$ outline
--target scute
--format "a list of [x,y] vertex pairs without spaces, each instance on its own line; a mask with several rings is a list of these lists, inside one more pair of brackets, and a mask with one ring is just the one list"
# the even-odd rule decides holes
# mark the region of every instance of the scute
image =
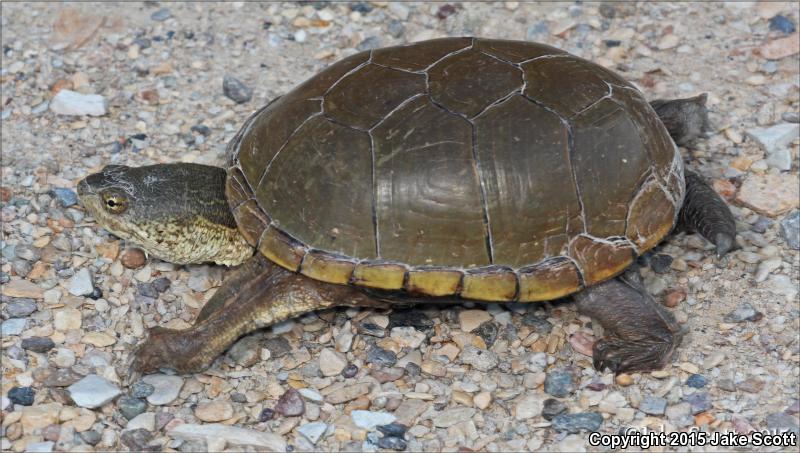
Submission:
[[535,301],[559,298],[617,275],[641,253],[658,243],[674,224],[684,191],[683,170],[679,155],[666,130],[641,93],[610,70],[543,44],[467,38],[446,38],[358,53],[335,63],[252,115],[229,145],[228,200],[244,237],[267,257],[283,267],[326,282],[438,297],[456,296],[483,301]]

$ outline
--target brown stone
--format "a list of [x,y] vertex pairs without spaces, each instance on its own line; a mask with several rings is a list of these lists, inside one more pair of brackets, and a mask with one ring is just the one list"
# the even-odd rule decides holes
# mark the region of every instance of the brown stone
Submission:
[[788,174],[764,174],[762,175],[752,175],[744,181],[736,197],[737,202],[763,215],[775,217],[787,212],[800,205],[800,187],[797,183],[797,176]]
[[136,269],[142,267],[146,261],[146,257],[144,253],[141,249],[135,248],[130,248],[125,251],[122,256],[121,262],[125,268],[132,269]]
[[687,292],[685,288],[674,288],[666,294],[664,301],[664,305],[670,308],[674,308],[675,307],[686,298]]
[[28,280],[17,279],[9,282],[2,287],[2,294],[8,297],[42,299],[44,290]]

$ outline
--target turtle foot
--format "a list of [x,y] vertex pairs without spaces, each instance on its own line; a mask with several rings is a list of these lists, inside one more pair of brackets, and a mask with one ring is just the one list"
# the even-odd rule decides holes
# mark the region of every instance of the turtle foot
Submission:
[[671,360],[678,341],[674,335],[670,335],[669,338],[662,338],[658,340],[650,340],[633,343],[629,341],[624,341],[616,337],[608,336],[596,342],[593,348],[593,363],[596,370],[601,371],[607,368],[616,374],[631,372],[651,371],[664,368]]

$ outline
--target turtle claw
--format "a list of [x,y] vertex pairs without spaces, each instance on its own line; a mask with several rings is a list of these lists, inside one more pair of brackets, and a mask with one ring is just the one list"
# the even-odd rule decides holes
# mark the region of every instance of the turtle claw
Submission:
[[719,260],[728,253],[733,247],[734,243],[734,239],[728,234],[721,232],[716,234],[713,242],[716,247],[716,255]]

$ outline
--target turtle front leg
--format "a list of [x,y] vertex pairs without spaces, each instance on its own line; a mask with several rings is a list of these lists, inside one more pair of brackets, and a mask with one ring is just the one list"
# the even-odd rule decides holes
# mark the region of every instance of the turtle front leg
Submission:
[[696,231],[716,246],[716,254],[719,259],[734,247],[735,242],[736,228],[733,216],[728,206],[716,191],[704,181],[704,179],[692,171],[685,170],[686,192],[680,213],[679,224],[690,231]]
[[604,328],[605,336],[596,342],[593,348],[593,362],[596,369],[601,371],[607,367],[615,373],[658,370],[670,363],[675,348],[679,345],[682,336],[678,325],[671,314],[657,303],[644,289],[634,270],[630,270],[625,276],[610,280],[587,289],[575,295],[579,312],[598,322]]
[[386,306],[352,287],[325,283],[285,270],[258,254],[236,271],[208,302],[213,309],[201,311],[201,318],[190,328],[183,330],[156,328],[150,330],[148,337],[134,352],[131,367],[131,373],[152,373],[161,368],[171,368],[183,374],[203,371],[222,353],[240,337],[255,330],[313,311],[337,305],[358,306]]

